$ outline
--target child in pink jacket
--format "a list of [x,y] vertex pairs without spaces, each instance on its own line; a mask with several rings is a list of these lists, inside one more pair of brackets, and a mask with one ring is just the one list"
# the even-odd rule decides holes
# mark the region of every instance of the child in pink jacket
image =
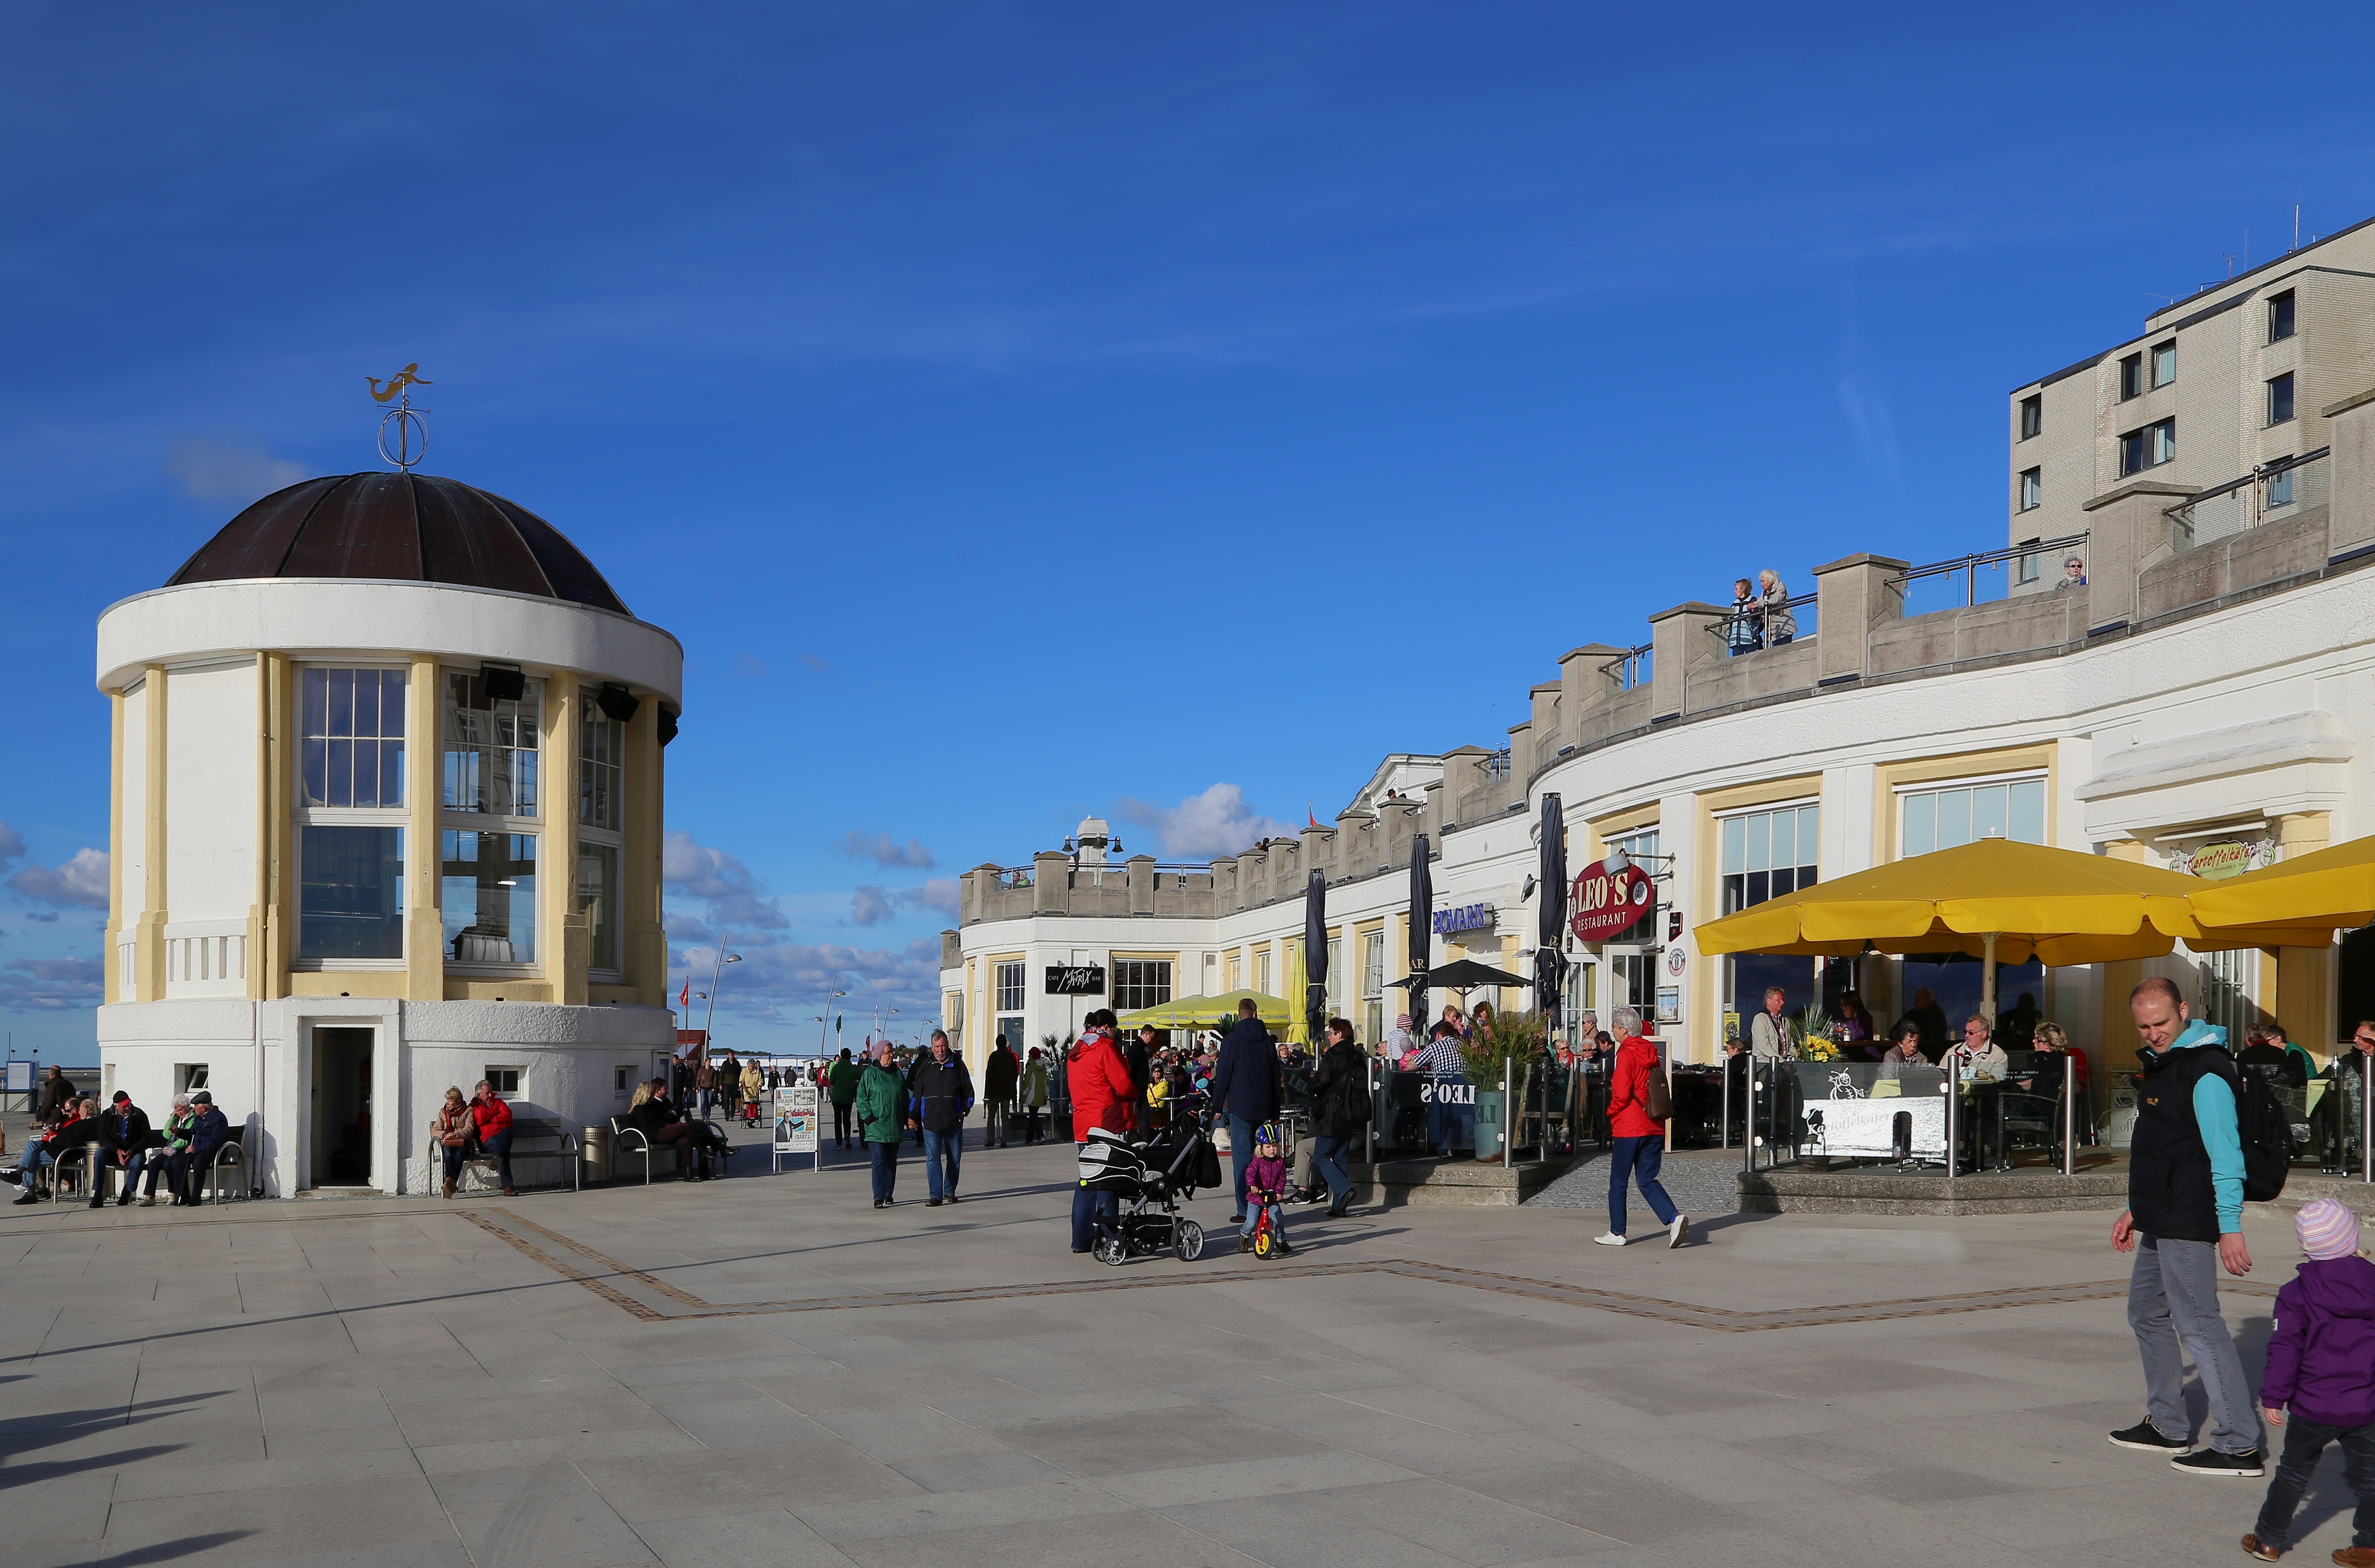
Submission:
[[1264,1213],[1269,1214],[1275,1256],[1288,1256],[1292,1251],[1283,1236],[1283,1198],[1291,1180],[1287,1167],[1281,1155],[1280,1139],[1275,1124],[1263,1123],[1255,1133],[1255,1153],[1246,1171],[1247,1211],[1238,1244],[1240,1254],[1252,1251],[1254,1234]]

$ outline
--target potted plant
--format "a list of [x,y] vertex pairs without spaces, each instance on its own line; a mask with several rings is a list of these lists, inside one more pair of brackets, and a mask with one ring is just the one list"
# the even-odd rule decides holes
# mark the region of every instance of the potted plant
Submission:
[[[1524,1105],[1530,1077],[1538,1070],[1546,1052],[1547,1019],[1540,1013],[1497,1012],[1474,1029],[1462,1045],[1462,1055],[1476,1090],[1478,1110],[1474,1156],[1480,1161],[1498,1156],[1516,1119],[1516,1107]],[[1501,1090],[1506,1064],[1509,1091],[1506,1103]]]

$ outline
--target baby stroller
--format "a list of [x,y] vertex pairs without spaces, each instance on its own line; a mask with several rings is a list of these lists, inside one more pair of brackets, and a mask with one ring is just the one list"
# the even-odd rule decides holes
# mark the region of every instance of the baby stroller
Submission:
[[1100,1218],[1093,1255],[1108,1266],[1118,1266],[1131,1256],[1171,1251],[1183,1262],[1196,1260],[1204,1249],[1202,1226],[1179,1215],[1179,1203],[1200,1187],[1216,1187],[1222,1183],[1218,1155],[1192,1115],[1177,1119],[1149,1142],[1135,1144],[1104,1129],[1092,1130],[1080,1154],[1079,1177],[1081,1186],[1114,1195],[1122,1207],[1119,1213]]

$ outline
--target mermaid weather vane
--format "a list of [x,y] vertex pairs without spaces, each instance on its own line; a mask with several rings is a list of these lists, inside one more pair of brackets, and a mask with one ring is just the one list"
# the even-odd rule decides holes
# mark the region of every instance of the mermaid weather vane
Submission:
[[[384,383],[377,378],[366,376],[373,401],[387,406],[394,399],[395,407],[384,407],[378,432],[377,444],[383,458],[407,473],[425,458],[426,432],[420,416],[431,411],[426,408],[415,409],[409,404],[409,388],[434,384],[418,375],[418,361],[407,365]],[[387,451],[387,439],[391,424],[396,430],[397,452]]]

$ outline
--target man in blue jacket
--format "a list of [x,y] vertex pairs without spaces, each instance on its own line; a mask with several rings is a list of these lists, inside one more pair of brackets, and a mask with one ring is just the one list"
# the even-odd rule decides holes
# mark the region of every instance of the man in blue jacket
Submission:
[[947,1033],[936,1029],[930,1037],[928,1057],[917,1063],[909,1079],[908,1126],[919,1131],[924,1142],[930,1195],[927,1208],[957,1201],[964,1121],[975,1101],[974,1085],[965,1063],[953,1055]]
[[168,1174],[174,1192],[172,1206],[196,1206],[204,1173],[211,1164],[216,1151],[230,1136],[227,1118],[216,1108],[209,1091],[200,1091],[191,1096],[193,1115],[187,1151],[174,1157]]
[[[2132,1139],[2128,1208],[2115,1220],[2111,1239],[2116,1251],[2136,1253],[2127,1314],[2139,1343],[2147,1384],[2147,1419],[2109,1436],[2114,1445],[2169,1455],[2172,1467],[2193,1473],[2258,1477],[2264,1473],[2257,1408],[2217,1301],[2216,1268],[2242,1277],[2252,1266],[2240,1227],[2245,1166],[2238,1121],[2237,1071],[2226,1051],[2224,1030],[2189,1020],[2189,1008],[2172,981],[2156,975],[2133,989],[2130,1008],[2144,1046],[2139,1111]],[[2196,1450],[2183,1397],[2180,1344],[2203,1384],[2213,1425],[2207,1446]]]
[[[1226,1114],[1230,1132],[1235,1213],[1232,1220],[1242,1227],[1247,1198],[1245,1173],[1254,1155],[1254,1134],[1262,1123],[1277,1117],[1282,1096],[1282,1073],[1273,1041],[1258,1019],[1257,1004],[1248,997],[1239,1002],[1237,1021],[1221,1045],[1211,1085],[1211,1102]],[[1240,1233],[1239,1252],[1251,1251],[1250,1238]]]

